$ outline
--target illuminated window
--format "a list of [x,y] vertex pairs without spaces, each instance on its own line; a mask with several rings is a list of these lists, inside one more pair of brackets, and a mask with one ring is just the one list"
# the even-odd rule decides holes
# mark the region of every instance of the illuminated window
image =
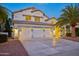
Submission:
[[26,17],[25,15],[25,19],[28,21],[31,20],[31,16],[27,15]]
[[40,22],[40,17],[35,17],[35,22]]

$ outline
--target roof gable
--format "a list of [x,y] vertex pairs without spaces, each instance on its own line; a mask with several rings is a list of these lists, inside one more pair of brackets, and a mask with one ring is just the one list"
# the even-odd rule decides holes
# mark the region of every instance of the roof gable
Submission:
[[20,9],[22,10],[14,11],[14,13],[16,13],[21,12],[25,10],[36,10],[36,8],[34,7],[29,7],[31,8]]

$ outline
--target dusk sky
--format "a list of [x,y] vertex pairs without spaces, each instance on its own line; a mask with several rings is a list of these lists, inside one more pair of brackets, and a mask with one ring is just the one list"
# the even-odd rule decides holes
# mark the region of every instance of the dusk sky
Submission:
[[49,18],[54,17],[58,18],[60,16],[61,12],[61,10],[66,6],[70,4],[60,3],[3,3],[5,4],[0,4],[1,5],[2,5],[7,8],[11,10],[11,11],[15,11],[26,8],[31,7],[35,7],[35,8],[40,10],[44,12]]

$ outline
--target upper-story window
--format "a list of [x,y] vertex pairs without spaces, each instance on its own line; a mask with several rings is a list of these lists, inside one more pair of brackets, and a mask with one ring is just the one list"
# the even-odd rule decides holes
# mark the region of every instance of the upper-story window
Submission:
[[35,22],[40,22],[40,17],[35,17]]
[[31,20],[31,16],[30,15],[26,15],[25,18],[28,22],[29,21]]

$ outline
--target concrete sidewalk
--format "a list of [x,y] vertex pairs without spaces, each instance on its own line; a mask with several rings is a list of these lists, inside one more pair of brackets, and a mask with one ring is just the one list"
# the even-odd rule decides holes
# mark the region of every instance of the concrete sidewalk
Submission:
[[70,41],[70,40],[61,39],[61,41],[57,44],[56,48],[53,48],[52,45],[52,40],[50,39],[35,39],[31,40],[20,40],[24,47],[27,52],[28,50],[28,54],[31,56],[61,56],[59,55],[64,56],[75,56],[75,55],[79,56],[79,42]]

